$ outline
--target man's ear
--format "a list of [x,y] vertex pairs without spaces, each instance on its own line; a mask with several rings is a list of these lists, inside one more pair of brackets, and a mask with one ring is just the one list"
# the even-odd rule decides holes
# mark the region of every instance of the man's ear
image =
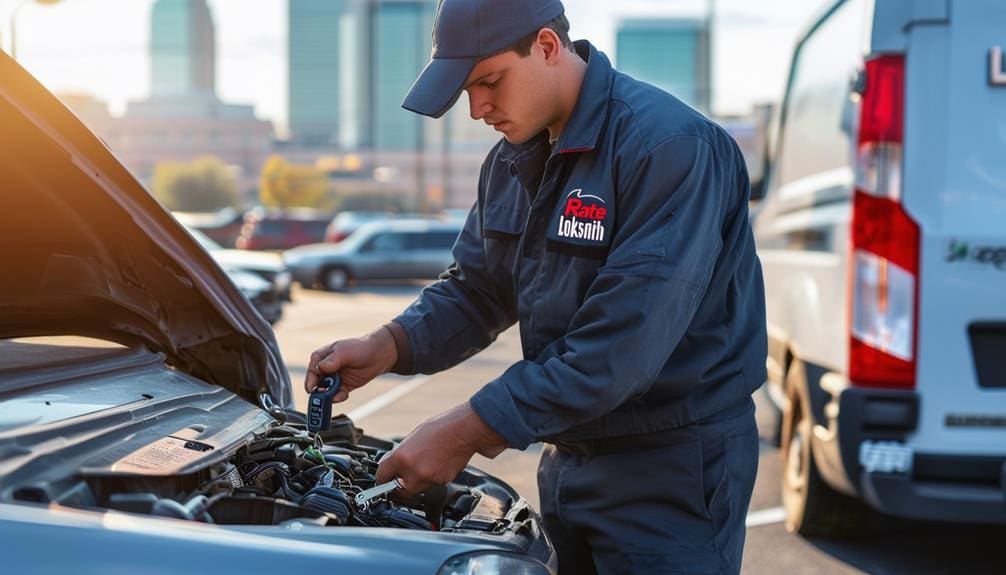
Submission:
[[553,63],[558,62],[559,55],[563,47],[562,43],[557,34],[551,29],[546,27],[539,30],[538,35],[536,39],[536,43],[543,53],[547,63]]

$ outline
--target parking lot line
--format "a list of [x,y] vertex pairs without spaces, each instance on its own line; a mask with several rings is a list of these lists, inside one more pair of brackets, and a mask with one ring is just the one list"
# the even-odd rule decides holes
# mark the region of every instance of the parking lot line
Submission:
[[749,512],[746,520],[746,527],[750,528],[765,525],[784,522],[785,518],[785,511],[783,507],[773,507]]
[[402,397],[415,390],[432,379],[428,376],[419,376],[411,379],[406,383],[402,383],[351,411],[347,415],[354,421],[358,421],[374,413],[396,401]]

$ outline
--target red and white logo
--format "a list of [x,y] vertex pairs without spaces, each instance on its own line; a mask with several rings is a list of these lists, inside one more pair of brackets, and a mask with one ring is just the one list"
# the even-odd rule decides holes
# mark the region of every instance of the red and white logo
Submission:
[[581,188],[573,189],[567,196],[566,204],[559,218],[558,236],[596,241],[604,241],[605,229],[603,222],[607,215],[606,201],[596,195],[584,194]]

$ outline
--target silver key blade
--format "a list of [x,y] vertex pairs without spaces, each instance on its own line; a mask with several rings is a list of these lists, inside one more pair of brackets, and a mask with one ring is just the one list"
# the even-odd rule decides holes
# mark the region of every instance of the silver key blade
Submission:
[[358,505],[367,505],[371,501],[375,499],[386,495],[397,489],[401,488],[402,484],[397,477],[394,480],[384,483],[363,491],[359,493],[355,496],[355,500]]

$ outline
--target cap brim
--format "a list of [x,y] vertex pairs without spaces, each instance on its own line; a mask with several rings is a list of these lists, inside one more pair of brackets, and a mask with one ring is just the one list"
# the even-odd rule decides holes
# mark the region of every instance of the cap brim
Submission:
[[442,58],[431,60],[424,69],[404,99],[402,107],[413,112],[435,118],[439,118],[451,108],[459,97],[465,82],[478,60],[474,58]]

